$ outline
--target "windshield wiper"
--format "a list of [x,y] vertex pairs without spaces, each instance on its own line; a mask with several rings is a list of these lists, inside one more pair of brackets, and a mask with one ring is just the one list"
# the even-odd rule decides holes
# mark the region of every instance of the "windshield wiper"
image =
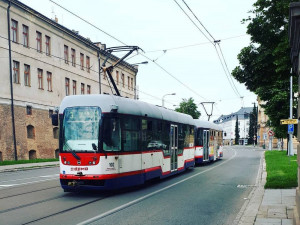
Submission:
[[70,149],[73,156],[78,160],[82,159],[76,154],[74,150]]
[[69,140],[66,140],[65,144],[67,147],[71,152],[75,159],[76,158],[78,160],[82,159],[76,154],[76,152],[68,145],[67,141]]

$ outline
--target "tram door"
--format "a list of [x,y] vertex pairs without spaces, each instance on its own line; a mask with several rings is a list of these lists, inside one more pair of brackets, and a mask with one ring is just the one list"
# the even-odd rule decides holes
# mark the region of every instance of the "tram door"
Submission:
[[177,158],[178,150],[178,126],[176,125],[171,124],[170,131],[170,154],[171,168],[171,172],[174,171],[176,171],[178,167],[178,156]]
[[208,161],[209,159],[209,130],[204,130],[203,133],[203,161]]

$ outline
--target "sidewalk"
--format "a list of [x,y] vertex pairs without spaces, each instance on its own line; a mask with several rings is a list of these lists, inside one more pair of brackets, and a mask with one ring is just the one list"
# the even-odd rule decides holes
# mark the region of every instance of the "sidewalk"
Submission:
[[249,195],[239,214],[234,222],[239,225],[293,225],[293,211],[296,204],[295,200],[296,194],[296,189],[263,189],[266,182],[266,177],[267,177],[265,160],[263,155],[255,186]]
[[3,172],[7,172],[23,170],[35,169],[39,168],[48,167],[54,167],[59,166],[59,161],[54,161],[56,162],[47,162],[37,163],[19,164],[3,166],[0,166],[0,173]]

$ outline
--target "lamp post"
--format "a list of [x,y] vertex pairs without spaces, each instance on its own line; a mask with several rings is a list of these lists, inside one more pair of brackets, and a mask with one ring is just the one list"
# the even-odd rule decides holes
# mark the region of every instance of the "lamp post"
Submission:
[[169,95],[176,95],[176,93],[170,93],[172,94],[167,94],[163,95],[162,100],[162,107],[164,107],[164,98]]

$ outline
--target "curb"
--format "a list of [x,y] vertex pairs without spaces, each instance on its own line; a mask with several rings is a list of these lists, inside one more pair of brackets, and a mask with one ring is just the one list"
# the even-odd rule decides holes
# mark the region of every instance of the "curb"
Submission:
[[[56,164],[51,164],[43,165],[39,165],[21,166],[17,168],[13,168],[1,169],[1,166],[0,169],[0,173],[9,172],[15,172],[29,170],[45,168],[57,167],[59,166],[59,162]],[[23,164],[19,164],[17,165],[21,165]]]

